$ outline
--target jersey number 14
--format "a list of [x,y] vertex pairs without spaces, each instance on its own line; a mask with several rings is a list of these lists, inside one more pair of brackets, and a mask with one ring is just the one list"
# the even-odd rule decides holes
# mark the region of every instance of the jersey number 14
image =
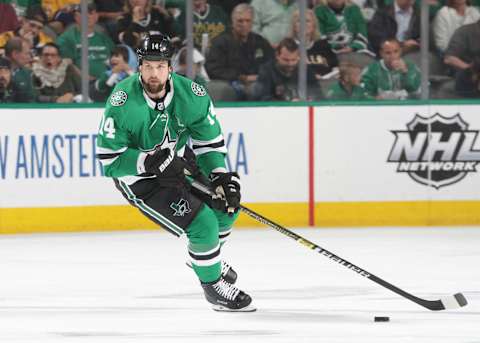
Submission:
[[115,139],[115,128],[114,121],[112,117],[106,117],[108,118],[103,117],[100,127],[99,134],[103,135],[104,133],[107,138]]

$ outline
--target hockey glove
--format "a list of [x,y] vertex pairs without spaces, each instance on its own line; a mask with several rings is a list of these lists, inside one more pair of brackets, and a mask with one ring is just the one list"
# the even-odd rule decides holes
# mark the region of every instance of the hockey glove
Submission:
[[147,155],[144,162],[145,171],[156,175],[159,179],[160,183],[164,183],[165,185],[174,184],[179,181],[183,182],[185,178],[184,171],[185,162],[182,158],[178,157],[173,149],[158,149],[152,154]]
[[214,204],[218,204],[218,198],[222,199],[224,204],[223,209],[219,208],[227,212],[230,216],[239,211],[241,197],[240,190],[240,180],[239,175],[235,172],[228,172],[226,173],[211,173],[209,177],[211,182],[211,185],[215,194],[217,195],[217,198],[212,199]]

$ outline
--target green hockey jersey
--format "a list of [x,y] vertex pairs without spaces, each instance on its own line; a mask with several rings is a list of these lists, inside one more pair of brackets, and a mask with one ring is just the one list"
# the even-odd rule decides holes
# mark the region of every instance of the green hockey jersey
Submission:
[[100,126],[97,141],[97,154],[103,167],[105,176],[117,178],[129,185],[143,178],[152,176],[144,173],[144,160],[148,153],[159,147],[163,149],[168,148],[176,150],[178,155],[182,157],[186,143],[191,145],[196,156],[199,167],[207,176],[214,169],[225,168],[225,159],[226,149],[222,132],[211,100],[203,87],[185,77],[172,73],[169,81],[169,89],[163,102],[156,102],[149,98],[144,91],[138,72],[117,84],[109,98],[106,107]]
[[326,35],[333,51],[336,51],[347,46],[356,51],[363,51],[368,50],[367,26],[359,7],[353,4],[345,5],[345,6],[340,13],[336,13],[327,5],[318,6],[315,11],[319,24],[319,29],[321,33]]
[[413,62],[406,60],[407,72],[403,73],[399,71],[389,69],[383,60],[380,60],[369,65],[363,72],[362,77],[362,81],[367,92],[370,96],[374,97],[381,95],[383,99],[396,99],[417,98],[420,91],[421,79],[421,75],[420,71]]
[[330,87],[327,93],[326,98],[333,100],[367,100],[372,98],[367,92],[363,86],[364,85],[357,86],[353,86],[350,92],[347,91],[339,81],[337,81]]

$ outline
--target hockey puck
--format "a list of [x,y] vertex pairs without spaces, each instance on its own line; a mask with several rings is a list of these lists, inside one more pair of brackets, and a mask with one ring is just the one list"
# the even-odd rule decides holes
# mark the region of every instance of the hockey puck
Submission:
[[385,316],[375,316],[374,319],[375,322],[389,322],[390,320],[390,318]]

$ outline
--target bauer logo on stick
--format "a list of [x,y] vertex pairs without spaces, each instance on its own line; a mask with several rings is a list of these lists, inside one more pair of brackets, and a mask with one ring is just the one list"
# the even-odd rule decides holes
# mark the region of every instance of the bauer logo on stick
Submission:
[[477,172],[476,168],[480,160],[480,146],[475,147],[479,131],[470,129],[468,123],[458,114],[452,117],[445,117],[438,113],[430,117],[423,117],[417,114],[407,125],[407,130],[392,130],[395,140],[388,158],[388,162],[397,164],[397,172],[406,173],[415,181],[421,184],[433,187],[437,189],[459,182],[469,173]]

